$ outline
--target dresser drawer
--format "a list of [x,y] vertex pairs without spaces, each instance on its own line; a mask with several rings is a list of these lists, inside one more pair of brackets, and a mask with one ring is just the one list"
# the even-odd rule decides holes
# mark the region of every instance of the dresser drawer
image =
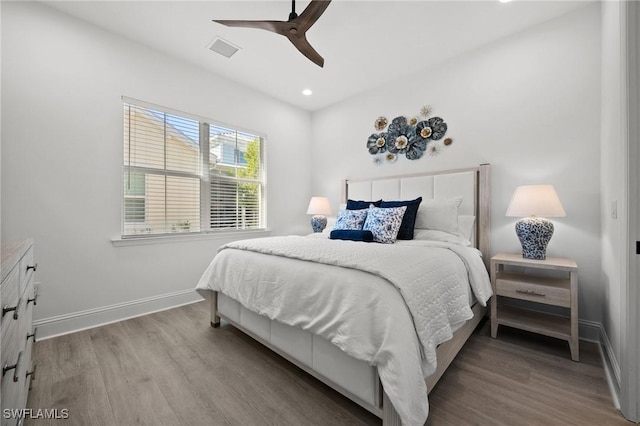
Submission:
[[504,296],[517,299],[531,301],[556,306],[567,307],[571,307],[570,292],[570,280],[566,279],[558,279],[546,277],[539,277],[515,273],[499,273],[496,278],[496,294],[499,296]]
[[22,258],[19,265],[20,279],[20,294],[24,293],[26,286],[29,282],[33,282],[36,266],[34,262],[33,247],[30,247],[26,252]]
[[[11,328],[12,333],[3,335],[2,338],[2,352],[1,361],[3,369],[0,392],[2,396],[2,408],[13,408],[18,407],[24,382],[22,371],[25,369],[26,357],[25,346],[22,342],[16,328]],[[4,367],[11,367],[17,364],[16,367],[4,372]],[[10,424],[3,416],[2,425]]]
[[26,339],[27,334],[31,333],[32,327],[32,322],[35,297],[35,293],[34,289],[33,280],[28,282],[25,290],[22,296],[22,304],[20,314],[24,316],[24,320],[19,321],[20,327],[19,325],[20,334]]
[[10,273],[0,287],[0,298],[2,306],[2,316],[0,319],[0,328],[2,336],[9,332],[9,329],[13,327],[17,327],[20,321],[20,317],[24,315],[24,301],[20,297],[19,271],[17,267]]
[[[11,327],[8,331],[2,335],[2,350],[0,354],[0,362],[3,367],[7,364],[11,365],[16,362],[18,354],[25,346],[20,339],[18,327]],[[3,378],[8,375],[11,373],[3,374]],[[4,392],[2,396],[4,400]]]
[[20,380],[20,388],[17,407],[26,407],[27,403],[29,387],[31,380],[34,379],[32,355],[33,347],[32,339],[29,339],[24,350],[24,360],[19,372]]

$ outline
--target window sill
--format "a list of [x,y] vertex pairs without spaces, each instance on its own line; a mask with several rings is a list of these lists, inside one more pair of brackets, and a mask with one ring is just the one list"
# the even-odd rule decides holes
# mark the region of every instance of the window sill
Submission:
[[115,237],[111,239],[113,246],[117,247],[143,245],[172,243],[181,242],[189,242],[207,240],[215,240],[244,239],[266,237],[271,235],[271,229],[266,229],[239,231],[202,233],[150,236],[123,238],[119,237]]

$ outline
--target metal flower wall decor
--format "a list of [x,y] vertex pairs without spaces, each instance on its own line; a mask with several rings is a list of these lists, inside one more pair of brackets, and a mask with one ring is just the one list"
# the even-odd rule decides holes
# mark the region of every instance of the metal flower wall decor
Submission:
[[[370,154],[374,156],[373,163],[379,165],[385,162],[394,163],[398,157],[403,155],[410,160],[416,160],[420,158],[427,152],[431,155],[436,155],[440,152],[441,146],[439,142],[444,136],[447,130],[447,125],[441,117],[430,117],[432,110],[428,104],[420,108],[420,118],[400,116],[393,119],[389,125],[386,117],[378,117],[374,123],[374,127],[377,132],[370,135],[367,141],[367,148]],[[446,138],[442,146],[450,146],[453,142],[451,138]]]

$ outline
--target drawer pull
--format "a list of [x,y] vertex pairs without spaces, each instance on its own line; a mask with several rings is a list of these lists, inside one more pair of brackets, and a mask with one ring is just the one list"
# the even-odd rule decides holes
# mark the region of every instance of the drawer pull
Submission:
[[33,298],[28,298],[27,301],[27,305],[31,302],[33,302],[34,306],[38,304],[37,303],[38,293],[34,294]]
[[19,312],[18,311],[20,306],[22,302],[22,299],[20,298],[17,303],[14,307],[10,307],[6,304],[2,309],[2,317],[9,312],[13,312],[13,318],[14,320],[18,320],[19,316]]
[[26,269],[27,273],[30,269],[33,269],[34,272],[36,272],[38,265],[36,262],[34,265],[28,265]]
[[21,364],[23,355],[23,351],[19,351],[18,357],[16,363],[12,365],[6,364],[4,365],[3,370],[3,376],[9,371],[14,370],[13,381],[14,382],[18,382],[19,378],[17,374]]
[[37,363],[36,365],[35,363],[32,370],[27,372],[26,375],[27,380],[28,379],[30,375],[32,381],[36,380]]
[[29,374],[30,376],[31,374],[31,380],[29,383],[29,390],[32,390],[33,386],[33,383],[36,379],[36,375],[37,365],[36,363],[33,367],[33,369],[31,372],[27,372],[26,377],[28,381]]
[[26,338],[27,342],[30,338],[33,338],[33,343],[36,343],[36,339],[37,327],[35,327],[32,332],[31,334],[27,334]]
[[528,295],[544,297],[547,295],[545,293],[534,291],[536,290],[520,289],[515,289],[516,293],[524,294]]

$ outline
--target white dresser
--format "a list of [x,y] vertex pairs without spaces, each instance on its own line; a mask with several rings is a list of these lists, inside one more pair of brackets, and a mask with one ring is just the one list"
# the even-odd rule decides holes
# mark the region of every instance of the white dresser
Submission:
[[1,270],[0,305],[2,309],[2,316],[0,320],[0,354],[2,369],[2,377],[0,393],[1,406],[2,410],[0,414],[2,426],[10,426],[22,424],[23,419],[19,413],[26,407],[27,398],[31,380],[35,378],[35,367],[31,361],[32,347],[35,337],[35,331],[32,325],[32,315],[33,307],[36,303],[36,295],[34,285],[34,277],[37,266],[33,258],[33,241],[29,239],[3,244],[1,248]]

